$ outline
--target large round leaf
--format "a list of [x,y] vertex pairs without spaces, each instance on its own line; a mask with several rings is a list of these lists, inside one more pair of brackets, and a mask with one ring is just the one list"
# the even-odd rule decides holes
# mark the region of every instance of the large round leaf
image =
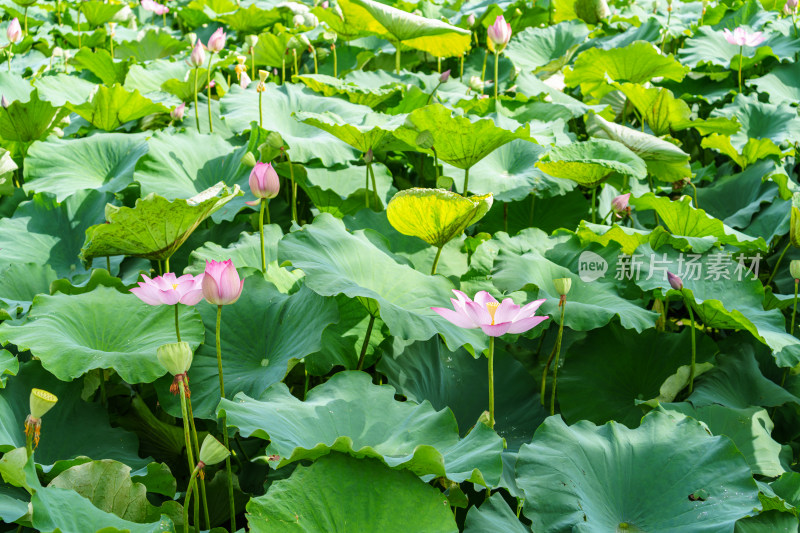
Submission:
[[[258,273],[245,279],[242,295],[235,304],[224,306],[221,319],[221,339],[223,370],[226,396],[230,399],[240,392],[257,398],[270,386],[281,381],[296,361],[320,349],[322,332],[329,325],[337,320],[336,303],[330,298],[324,298],[305,287],[291,295],[283,294]],[[207,343],[202,345],[195,355],[189,376],[194,416],[200,418],[215,418],[214,411],[219,401],[219,382],[215,340],[217,307],[202,302],[198,305],[205,327]],[[161,404],[175,416],[180,416],[180,402],[168,391],[172,377],[168,376],[155,384]]]
[[558,417],[548,418],[536,433],[532,443],[521,448],[517,464],[518,483],[525,496],[525,515],[533,521],[532,529],[539,531],[658,531],[664,533],[684,533],[688,531],[730,532],[736,520],[751,514],[758,505],[758,491],[747,462],[727,437],[711,437],[697,421],[686,418],[677,421],[668,415],[655,411],[646,417],[639,428],[632,430],[613,422],[598,427],[587,421],[569,427]]
[[596,186],[611,174],[615,172],[638,179],[644,179],[648,173],[644,161],[627,147],[621,143],[609,140],[592,140],[552,148],[536,166],[544,172],[555,177],[569,179],[588,187]]
[[137,90],[130,92],[118,84],[111,87],[99,86],[88,101],[78,105],[68,104],[70,109],[96,127],[108,131],[113,131],[129,121],[133,121],[154,113],[168,113],[169,109],[160,103],[156,103],[140,94]]
[[361,152],[366,154],[370,149],[374,152],[408,149],[406,144],[396,139],[393,134],[394,130],[402,126],[404,122],[404,116],[394,116],[377,113],[367,114],[356,124],[330,112],[317,113],[300,112],[295,115],[297,119],[305,123],[310,124],[335,136]]
[[84,138],[67,140],[54,138],[33,144],[25,160],[25,192],[47,192],[55,194],[59,203],[81,189],[92,189],[102,192],[118,192],[127,186],[132,180],[134,168],[137,162],[147,151],[148,147],[144,134],[110,134],[99,134]]
[[543,28],[537,27],[529,27],[513,36],[505,50],[506,56],[521,70],[537,72],[542,71],[549,73],[556,72],[569,63],[578,49],[585,41],[589,33],[589,29],[582,21],[572,20]]
[[333,451],[349,453],[359,457],[378,458],[390,467],[408,469],[421,476],[445,477],[456,482],[468,481],[491,487],[499,481],[502,469],[501,454],[503,447],[502,440],[483,423],[478,423],[465,438],[460,439],[456,421],[450,409],[436,412],[429,403],[400,402],[394,399],[394,387],[373,385],[368,374],[356,370],[337,373],[327,382],[312,389],[303,402],[295,398],[283,383],[272,387],[257,400],[240,393],[234,400],[221,400],[219,412],[227,414],[228,425],[237,427],[242,435],[259,437],[270,441],[265,453],[280,456],[278,467],[304,459],[316,459]]
[[394,471],[377,461],[368,459],[356,459],[338,453],[319,460],[310,466],[299,466],[289,479],[273,482],[266,495],[251,499],[247,506],[247,519],[252,533],[346,533],[374,531],[384,533],[424,532],[429,533],[457,533],[458,529],[445,497],[436,489],[422,482],[411,473]]
[[0,319],[16,318],[18,314],[26,314],[34,298],[37,294],[49,292],[51,283],[57,279],[56,274],[50,266],[31,263],[25,264],[13,264],[4,269],[0,275]]
[[[128,383],[148,383],[167,373],[156,357],[156,349],[161,345],[175,341],[174,312],[171,306],[149,306],[131,294],[123,294],[115,289],[101,286],[90,292],[76,295],[40,295],[35,298],[27,321],[20,324],[4,323],[0,326],[0,343],[14,343],[21,350],[30,350],[32,354],[42,361],[42,366],[60,379],[69,381],[97,368],[113,368]],[[202,331],[199,317],[193,308],[180,305],[181,337],[195,348],[202,340]]]
[[466,517],[464,533],[497,533],[502,531],[504,533],[530,533],[530,529],[521,523],[512,510],[505,501],[501,493],[495,493],[488,499],[478,507],[476,506],[471,507]]
[[417,237],[438,248],[444,245],[483,217],[492,206],[492,195],[466,197],[443,189],[431,189],[413,188],[401,191],[394,196],[387,207],[387,218],[394,228],[402,234]]

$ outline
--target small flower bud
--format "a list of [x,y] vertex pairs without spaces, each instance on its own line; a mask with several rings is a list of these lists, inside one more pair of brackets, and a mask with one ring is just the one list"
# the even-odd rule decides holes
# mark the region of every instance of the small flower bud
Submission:
[[256,159],[252,152],[247,151],[244,155],[241,160],[241,163],[246,166],[253,167],[255,167],[257,163]]
[[800,248],[800,193],[795,193],[792,200],[792,204],[790,212],[790,222],[789,235],[791,244],[795,247]]
[[227,34],[223,32],[223,28],[218,28],[210,37],[207,44],[207,48],[212,52],[219,52],[225,47],[227,38]]
[[206,465],[213,465],[221,462],[227,458],[230,454],[227,448],[214,437],[208,434],[203,441],[199,453],[199,461]]
[[39,419],[51,409],[54,407],[58,400],[56,396],[42,389],[33,388],[31,391],[29,400],[30,414],[34,419]]
[[22,30],[20,26],[19,20],[17,18],[13,18],[9,24],[7,28],[7,38],[10,43],[16,43],[22,39]]
[[790,272],[792,277],[796,280],[800,279],[800,260],[792,260],[790,263]]
[[185,112],[185,108],[186,104],[184,102],[170,112],[170,115],[173,120],[180,121],[183,119]]
[[251,171],[249,179],[249,185],[254,195],[258,198],[271,199],[278,195],[280,187],[280,183],[278,175],[270,163],[257,163]]
[[0,105],[5,109],[7,109],[8,108],[10,104],[9,102],[4,95],[1,95],[0,98]]
[[561,296],[566,296],[569,292],[571,288],[572,280],[571,278],[559,278],[553,280],[554,286],[557,292]]
[[187,342],[176,342],[157,347],[157,357],[162,366],[172,375],[175,376],[186,373],[192,364],[193,358],[193,354],[189,345]]
[[199,67],[203,65],[205,61],[205,52],[202,44],[198,38],[193,49],[190,55],[189,64],[194,67]]
[[432,148],[434,144],[434,138],[430,130],[424,130],[418,134],[415,140],[416,145],[421,148],[426,150]]
[[676,275],[672,274],[671,272],[667,272],[668,280],[671,287],[675,290],[681,291],[683,288],[683,284],[681,278]]
[[626,214],[630,216],[631,209],[629,205],[629,201],[631,193],[620,195],[614,198],[611,203],[612,210],[617,218],[623,218]]
[[467,18],[467,24],[469,27],[473,27],[474,26],[476,22],[476,18],[474,14],[470,14]]
[[449,69],[440,74],[439,82],[443,84],[447,82],[450,76],[451,70]]
[[372,163],[374,159],[374,155],[372,149],[370,148],[364,155],[364,159],[365,163],[370,164]]
[[329,1],[327,0],[323,0],[322,4],[321,2],[321,7],[324,9],[328,9],[329,7]]

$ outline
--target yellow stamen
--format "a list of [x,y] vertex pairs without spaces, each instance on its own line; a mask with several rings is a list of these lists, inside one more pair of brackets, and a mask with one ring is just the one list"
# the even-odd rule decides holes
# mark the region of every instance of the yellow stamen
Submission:
[[496,302],[490,302],[486,304],[487,309],[490,315],[492,320],[492,324],[490,325],[495,325],[495,315],[496,311],[500,304]]
[[172,284],[173,290],[176,290],[178,286],[178,284]]

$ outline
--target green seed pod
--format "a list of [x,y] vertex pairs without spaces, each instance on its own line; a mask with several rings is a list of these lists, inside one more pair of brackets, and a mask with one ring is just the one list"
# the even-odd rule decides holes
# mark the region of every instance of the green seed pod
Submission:
[[192,364],[193,354],[189,345],[187,342],[179,342],[162,345],[157,350],[157,357],[160,363],[166,368],[168,372],[174,376],[186,373]]
[[800,279],[800,260],[792,260],[790,263],[790,271],[791,275],[795,280]]
[[205,438],[201,446],[198,460],[206,465],[214,465],[226,459],[230,454],[223,444],[209,434]]
[[571,288],[572,281],[571,278],[559,278],[553,280],[555,288],[559,295],[564,296],[568,294]]
[[424,130],[417,135],[415,142],[420,148],[425,149],[430,149],[434,143],[434,139],[432,134],[430,130]]
[[792,199],[792,203],[790,221],[790,242],[795,247],[800,248],[800,193],[795,193]]
[[244,156],[242,157],[241,162],[242,164],[250,167],[254,167],[255,166],[257,162],[252,152],[246,152]]
[[39,419],[51,409],[53,408],[59,399],[53,394],[41,389],[35,388],[31,390],[29,401],[31,417]]
[[258,41],[258,36],[256,35],[247,35],[249,36],[245,36],[244,40],[247,45],[249,48],[253,48],[257,45]]

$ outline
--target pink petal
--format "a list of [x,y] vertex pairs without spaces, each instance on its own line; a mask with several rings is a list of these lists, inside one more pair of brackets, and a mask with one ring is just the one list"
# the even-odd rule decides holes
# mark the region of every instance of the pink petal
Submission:
[[494,317],[494,321],[496,324],[510,322],[517,316],[521,308],[513,302],[510,298],[505,298],[502,302],[496,309]]
[[455,325],[462,328],[473,329],[477,327],[469,318],[466,314],[462,314],[447,308],[432,307],[431,309]]
[[[205,299],[212,305],[222,305],[222,303],[219,294],[219,289],[214,277],[210,275],[205,275],[202,281],[202,292]],[[205,272],[208,274],[208,271]]]
[[475,302],[467,302],[465,305],[465,312],[475,325],[491,324],[492,322],[491,316],[485,306],[483,306]]
[[250,201],[246,201],[245,203],[250,206],[259,206],[261,202],[261,199],[256,199],[258,200]]
[[200,302],[203,297],[203,292],[201,287],[197,289],[193,289],[189,291],[182,296],[179,301],[184,305],[193,306]]
[[242,285],[240,282],[240,278],[232,262],[229,262],[217,281],[219,286],[220,294],[221,299],[225,300],[225,303],[233,303],[239,298],[242,289]]
[[130,289],[130,291],[146,304],[151,305],[160,305],[163,303],[161,300],[159,291],[150,285],[144,283],[140,283],[141,286]]
[[540,299],[531,302],[522,307],[518,313],[513,320],[519,320],[519,319],[531,317],[546,300],[547,299]]
[[513,334],[522,333],[531,329],[545,320],[549,318],[548,316],[533,316],[535,317],[524,318],[513,322],[507,332]]
[[170,290],[160,291],[161,295],[161,299],[164,304],[169,305],[173,305],[178,303],[180,295],[177,290],[170,288]]
[[480,325],[481,328],[485,334],[494,337],[498,337],[508,332],[512,324],[511,322],[501,323],[503,324],[489,325]]
[[493,297],[486,291],[480,291],[474,296],[474,301],[485,308],[487,303],[494,302],[492,303],[497,303],[497,300]]

